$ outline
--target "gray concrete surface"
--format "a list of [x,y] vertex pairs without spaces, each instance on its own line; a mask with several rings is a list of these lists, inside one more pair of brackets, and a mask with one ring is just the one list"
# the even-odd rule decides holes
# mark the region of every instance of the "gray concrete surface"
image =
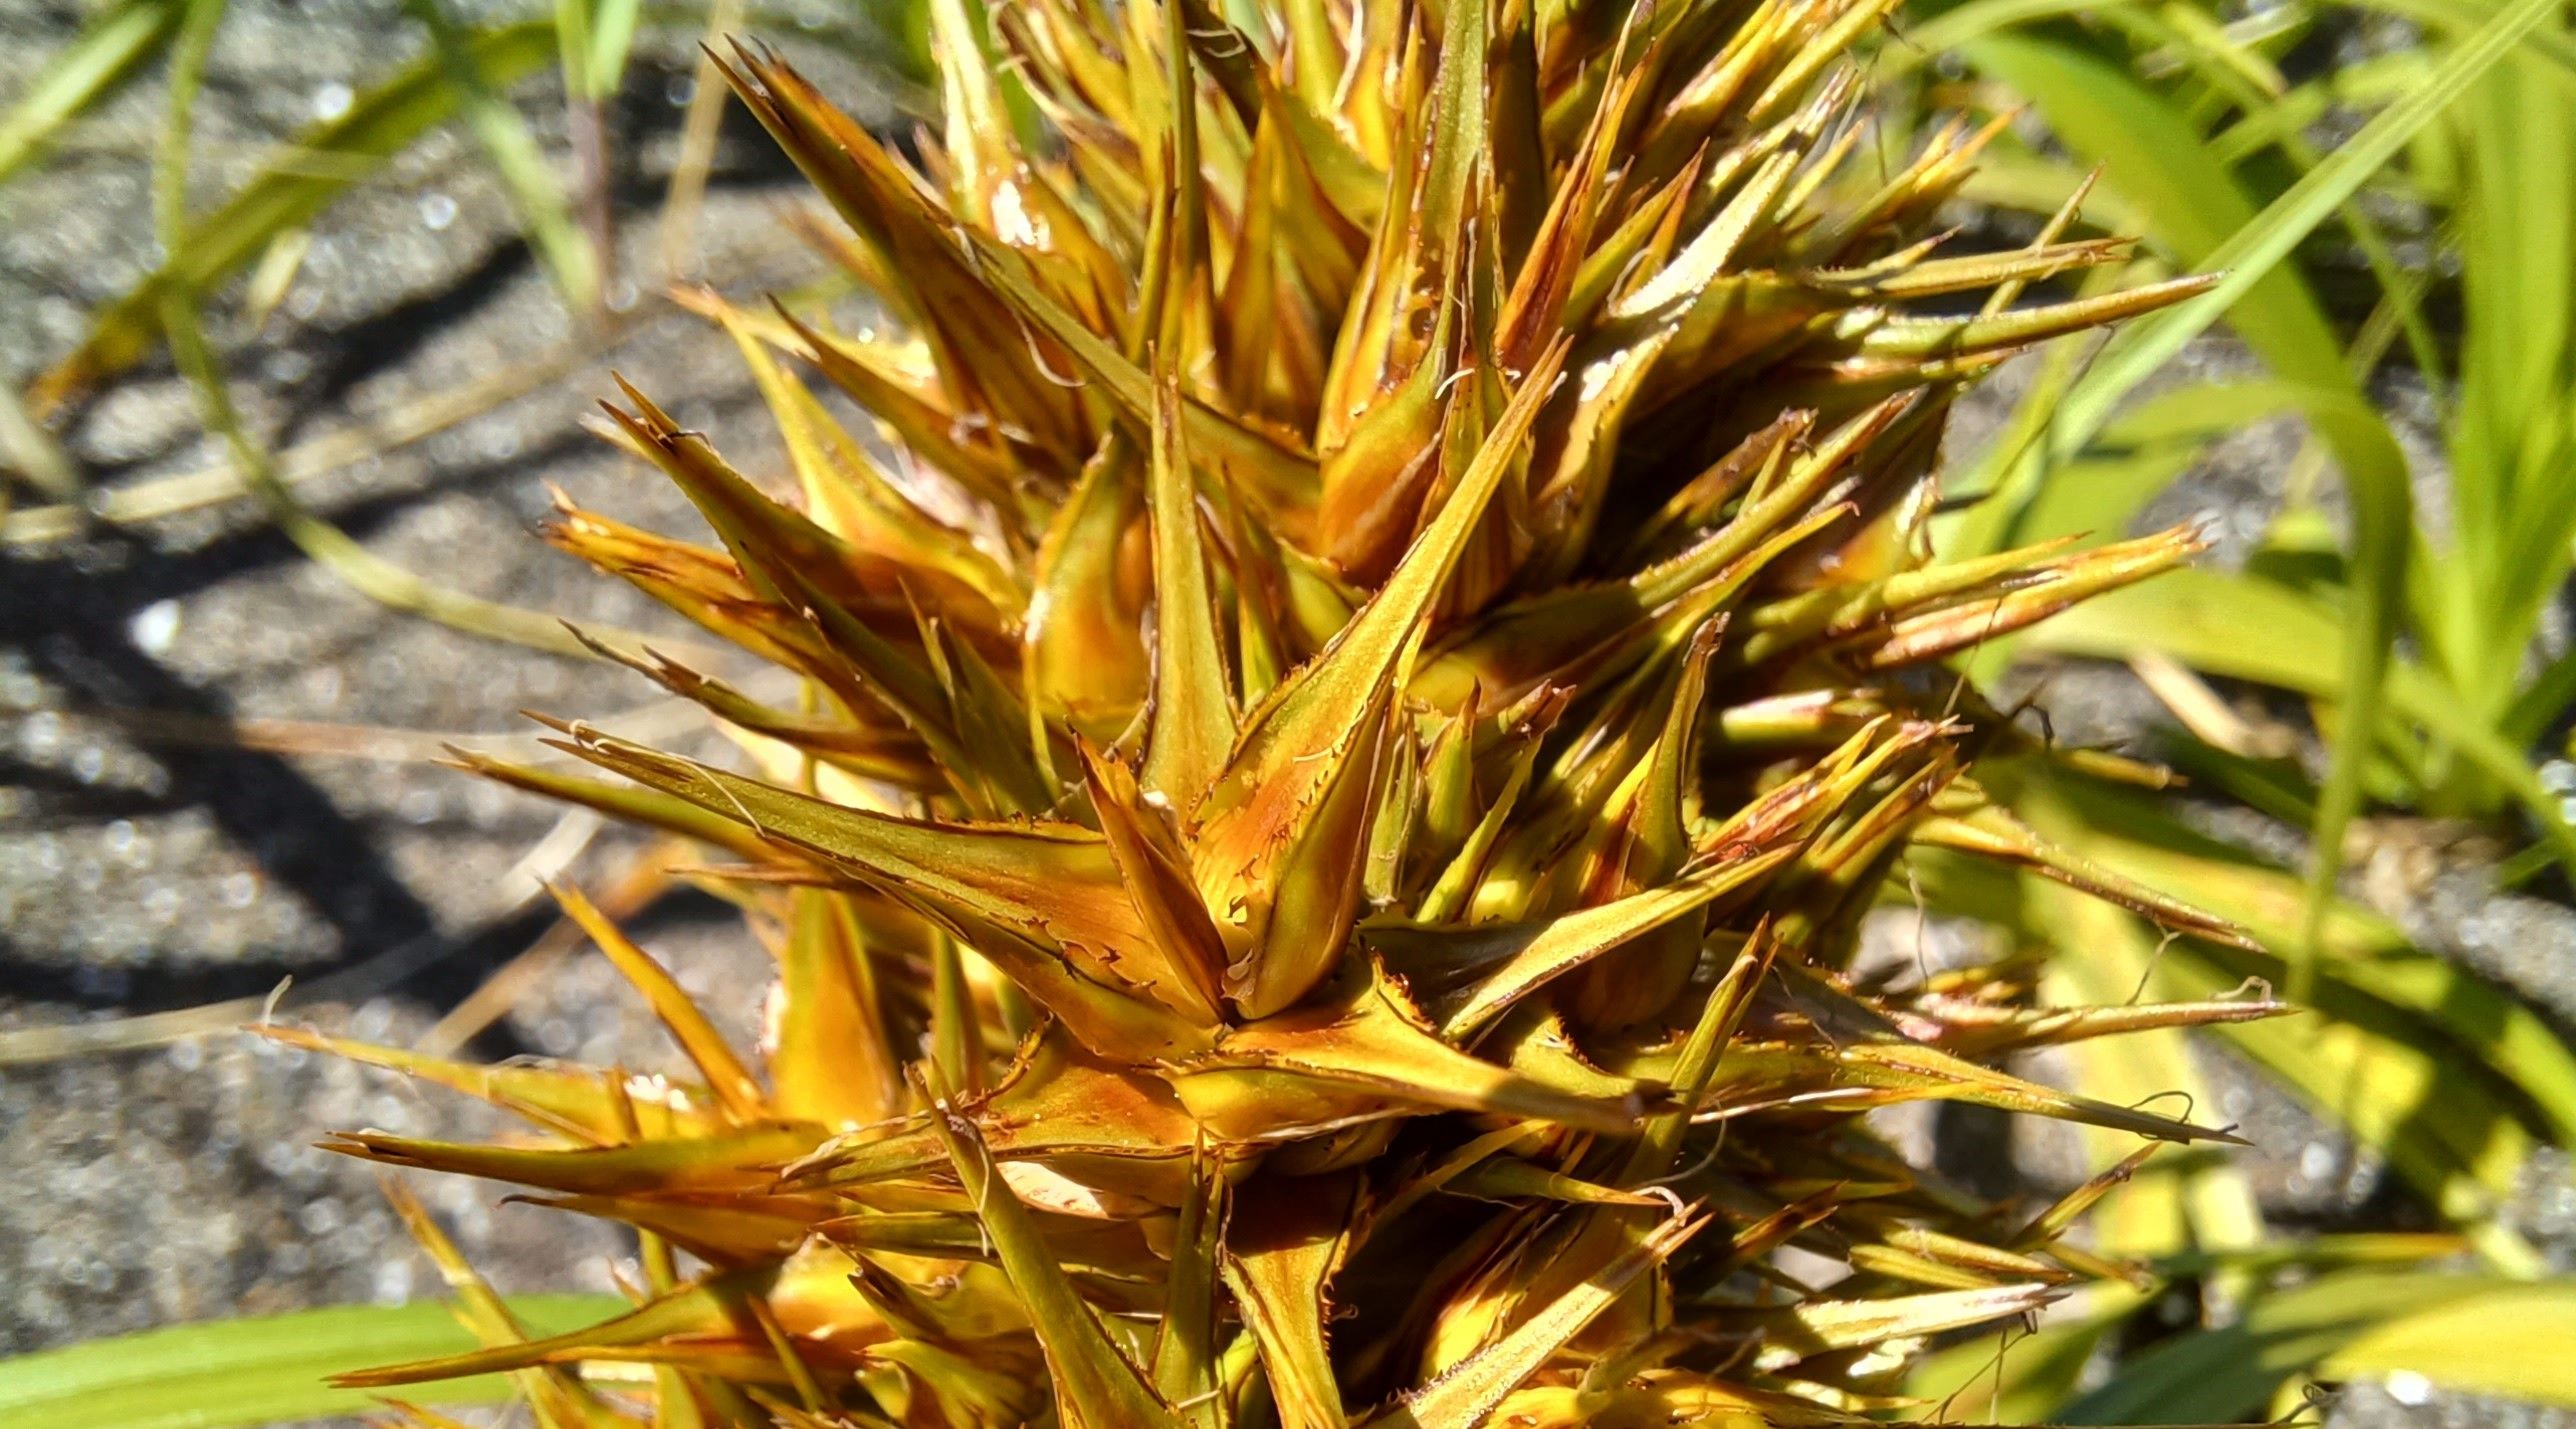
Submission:
[[[196,722],[290,721],[525,738],[520,706],[590,714],[648,704],[658,692],[620,671],[472,639],[383,610],[344,587],[237,502],[122,534],[0,556],[0,1034],[164,1011],[370,967],[343,996],[285,1014],[326,1030],[405,1044],[531,938],[541,923],[508,913],[501,880],[561,811],[424,761],[309,757],[137,734],[95,716],[100,709],[157,710]],[[327,1059],[229,1034],[143,1051],[0,1067],[0,1355],[170,1322],[334,1302],[396,1301],[429,1288],[365,1167],[310,1146],[333,1127],[466,1137],[498,1129],[473,1106]],[[257,335],[242,332],[236,292],[209,312],[252,426],[281,447],[345,429],[565,343],[573,330],[470,141],[434,136],[329,211],[286,301]],[[380,554],[469,593],[580,618],[677,632],[677,621],[536,541],[552,484],[645,525],[703,530],[667,486],[578,429],[614,367],[756,468],[776,457],[730,342],[683,315],[651,317],[591,364],[438,435],[303,487],[311,502]],[[0,378],[17,384],[76,341],[87,310],[143,273],[152,251],[144,172],[162,92],[150,73],[69,137],[60,161],[0,188]],[[238,185],[264,147],[418,51],[395,0],[240,0],[225,19],[200,116],[199,205]],[[706,274],[744,298],[821,272],[776,220],[803,187],[741,116],[727,129],[702,227]],[[504,1288],[607,1288],[625,1237],[561,1215],[497,1205],[497,1188],[423,1177],[421,1190]],[[182,386],[156,362],[75,411],[65,442],[108,486],[125,486],[220,461]],[[547,979],[473,1050],[577,1056],[660,1069],[672,1049],[603,965],[585,959]],[[617,187],[627,273],[646,275],[696,37],[671,33],[644,45],[624,112]],[[744,1031],[763,956],[714,907],[679,901],[640,932]],[[0,97],[18,93],[80,18],[71,5],[0,6]],[[788,34],[788,51],[857,109],[883,112],[875,91],[847,61]],[[518,92],[541,138],[564,153],[560,97],[541,79]],[[611,832],[576,867],[613,869],[631,841]]]

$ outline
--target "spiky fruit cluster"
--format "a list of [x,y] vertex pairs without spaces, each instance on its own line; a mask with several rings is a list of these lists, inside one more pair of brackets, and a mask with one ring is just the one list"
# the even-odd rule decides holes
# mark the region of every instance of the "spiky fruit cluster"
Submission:
[[[2002,1053],[2118,1029],[2248,1014],[2244,1005],[2050,1010],[2001,972],[1874,990],[1847,977],[1860,918],[1907,847],[1928,845],[2040,869],[2219,937],[2227,933],[2054,855],[1981,795],[1969,765],[2018,737],[1940,667],[1945,657],[2186,556],[2184,535],[1941,565],[1927,543],[1943,418],[1959,387],[2026,345],[2174,300],[2189,284],[2016,309],[2024,284],[2114,256],[2097,241],[1946,258],[1922,234],[1979,141],[1950,131],[1891,175],[1863,162],[1850,48],[1889,0],[1171,0],[933,0],[947,127],[903,160],[770,57],[745,53],[727,71],[738,93],[848,223],[835,248],[888,309],[883,334],[697,300],[738,339],[784,435],[797,495],[777,499],[632,390],[613,434],[680,484],[723,541],[709,549],[567,510],[556,540],[803,682],[785,707],[655,655],[616,653],[738,734],[756,778],[564,725],[562,745],[616,781],[475,762],[498,777],[687,834],[740,860],[704,876],[746,907],[781,969],[764,1075],[727,1047],[660,968],[578,897],[567,905],[646,995],[698,1069],[691,1085],[551,1064],[471,1068],[343,1046],[525,1112],[540,1140],[489,1148],[350,1134],[351,1154],[502,1179],[643,1232],[656,1295],[626,1318],[529,1342],[448,1256],[488,1350],[356,1377],[370,1386],[513,1368],[549,1423],[633,1420],[602,1367],[659,1385],[655,1423],[1509,1426],[1838,1423],[1875,1407],[1922,1336],[2025,1312],[2100,1264],[2056,1240],[2083,1200],[2017,1219],[1915,1176],[1860,1123],[1873,1107],[1945,1097],[2178,1139],[2215,1134],[1990,1071]],[[1819,1290],[1772,1263],[1788,1245],[1851,1268]],[[853,432],[780,354],[865,410]]]

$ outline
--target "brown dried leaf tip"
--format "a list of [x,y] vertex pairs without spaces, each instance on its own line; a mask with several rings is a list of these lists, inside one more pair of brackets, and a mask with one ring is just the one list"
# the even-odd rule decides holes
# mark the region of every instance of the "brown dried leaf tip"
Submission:
[[[355,1377],[373,1386],[508,1369],[550,1424],[1509,1426],[1839,1424],[1887,1408],[1907,1349],[1936,1333],[2025,1314],[2104,1265],[2056,1242],[2075,1210],[2034,1220],[1918,1178],[1862,1124],[1870,1108],[1947,1098],[2182,1141],[2221,1133],[2060,1093],[1992,1069],[2017,1048],[2271,1011],[2231,1004],[2043,1009],[2007,978],[1875,993],[1846,976],[1861,918],[1911,845],[2047,872],[2203,937],[2233,932],[2051,848],[1982,798],[1972,765],[2023,746],[1940,662],[2191,554],[2188,534],[1943,564],[1928,555],[1942,425],[1961,386],[2027,346],[2176,301],[2191,282],[1977,315],[1970,295],[2114,260],[2117,243],[1945,257],[1925,232],[1984,136],[1946,131],[1891,179],[1855,162],[1859,72],[1842,57],[1887,0],[1551,4],[1514,0],[931,0],[946,119],[906,160],[757,48],[724,59],[725,75],[846,226],[827,245],[884,304],[875,330],[689,296],[737,340],[786,441],[787,468],[754,481],[631,387],[609,409],[613,438],[680,484],[721,540],[704,548],[566,507],[552,538],[804,685],[787,704],[656,655],[626,661],[739,736],[752,776],[559,725],[604,780],[474,761],[485,772],[713,844],[779,971],[762,1055],[729,1049],[648,951],[566,895],[695,1068],[679,1081],[552,1064],[467,1068],[382,1049],[338,1048],[521,1112],[532,1134],[498,1148],[349,1135],[351,1155],[512,1181],[543,1202],[636,1227],[663,1273],[633,1313],[574,1335],[531,1341],[442,1248],[484,1350]],[[1824,1291],[1774,1265],[1787,1245],[1851,1267]]]

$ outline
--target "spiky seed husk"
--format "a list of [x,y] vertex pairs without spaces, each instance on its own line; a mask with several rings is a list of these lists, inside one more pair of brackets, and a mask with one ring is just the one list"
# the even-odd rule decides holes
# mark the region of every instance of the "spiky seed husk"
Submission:
[[[1943,1098],[2187,1141],[2219,1132],[2050,1090],[1992,1068],[2008,1052],[2116,1031],[2264,1015],[2260,1004],[2037,1008],[2007,968],[1891,992],[1850,978],[1860,919],[1916,844],[2041,871],[2205,937],[2233,931],[2046,846],[1979,791],[1980,758],[2043,756],[1942,668],[1945,658],[2188,557],[2188,534],[1943,564],[1929,554],[1943,422],[1961,387],[2027,346],[2178,300],[2194,281],[1998,311],[1963,301],[2118,258],[2112,241],[1949,257],[1925,233],[1987,135],[1944,129],[1891,178],[1869,178],[1850,48],[1888,0],[1622,3],[1431,0],[931,0],[946,122],[906,160],[757,48],[722,61],[727,80],[845,223],[822,243],[884,303],[874,329],[685,295],[738,340],[788,449],[782,495],[628,388],[608,432],[681,486],[720,539],[706,548],[567,507],[554,540],[807,685],[792,709],[661,657],[623,657],[739,737],[751,776],[559,723],[560,746],[614,780],[468,760],[484,773],[694,837],[739,861],[716,872],[778,960],[780,988],[759,1065],[728,1049],[647,952],[566,895],[696,1068],[679,1081],[541,1063],[482,1069],[300,1036],[521,1112],[534,1135],[492,1148],[355,1133],[332,1144],[375,1161],[491,1176],[641,1232],[659,1269],[648,1301],[603,1327],[531,1341],[434,1239],[486,1349],[350,1377],[370,1387],[517,1370],[545,1424],[1322,1425],[1831,1424],[1892,1407],[1892,1377],[1923,1337],[2026,1313],[2105,1266],[2057,1240],[2097,1189],[2031,1220],[1920,1176],[1869,1134],[1870,1109]],[[620,1362],[653,1367],[649,1411],[572,1371]],[[1790,1245],[1852,1267],[1819,1291],[1772,1263]]]

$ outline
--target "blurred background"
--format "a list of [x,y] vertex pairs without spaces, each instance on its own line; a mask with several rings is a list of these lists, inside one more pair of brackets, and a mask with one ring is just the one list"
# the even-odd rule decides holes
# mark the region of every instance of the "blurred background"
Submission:
[[[270,1015],[396,1047],[668,1066],[673,1049],[605,965],[556,928],[537,879],[576,878],[747,1041],[768,973],[731,910],[664,877],[667,849],[439,765],[446,744],[538,756],[522,706],[684,746],[704,721],[574,646],[555,617],[688,639],[669,616],[534,539],[556,489],[654,530],[699,529],[683,499],[582,428],[616,371],[758,471],[779,456],[732,342],[673,303],[675,284],[854,301],[800,234],[804,186],[701,66],[702,39],[757,35],[867,123],[902,127],[928,111],[916,18],[901,0],[471,0],[0,0],[0,1356],[175,1324],[325,1305],[396,1305],[439,1292],[363,1169],[310,1146],[330,1128],[479,1135],[478,1108],[232,1030]],[[2006,1351],[1991,1334],[1936,1354],[1918,1384],[1967,1422],[2182,1423],[2300,1414],[2338,1425],[2576,1425],[2576,905],[2569,564],[2576,556],[2576,33],[2563,0],[1973,0],[1911,4],[1860,54],[1885,96],[1870,140],[1897,164],[1938,124],[1994,129],[1951,218],[1958,250],[2021,244],[2088,181],[2077,229],[2142,240],[2102,287],[2197,269],[2236,272],[2224,314],[2021,360],[1964,405],[1948,453],[1962,551],[2203,521],[2216,543],[2203,568],[2121,594],[1975,662],[2006,697],[2044,700],[2058,738],[2163,760],[2192,782],[2157,800],[2074,787],[2026,792],[2021,808],[2066,845],[2253,927],[2266,953],[2161,943],[2143,923],[2037,883],[1919,889],[1875,929],[1881,958],[1938,958],[1945,947],[2054,947],[2053,987],[2092,1001],[2259,979],[2315,1006],[2306,1018],[2092,1043],[2019,1070],[2117,1103],[2180,1094],[2256,1143],[2248,1154],[2162,1157],[2096,1216],[2096,1243],[2153,1267],[2155,1288],[2078,1296]],[[633,1247],[608,1228],[501,1204],[492,1188],[440,1177],[420,1189],[504,1291],[605,1291]],[[1987,1194],[2060,1194],[2118,1153],[2076,1132],[1953,1107],[1890,1121],[1923,1163]],[[171,302],[201,314],[204,351],[164,341]],[[203,78],[174,125],[173,73]]]

